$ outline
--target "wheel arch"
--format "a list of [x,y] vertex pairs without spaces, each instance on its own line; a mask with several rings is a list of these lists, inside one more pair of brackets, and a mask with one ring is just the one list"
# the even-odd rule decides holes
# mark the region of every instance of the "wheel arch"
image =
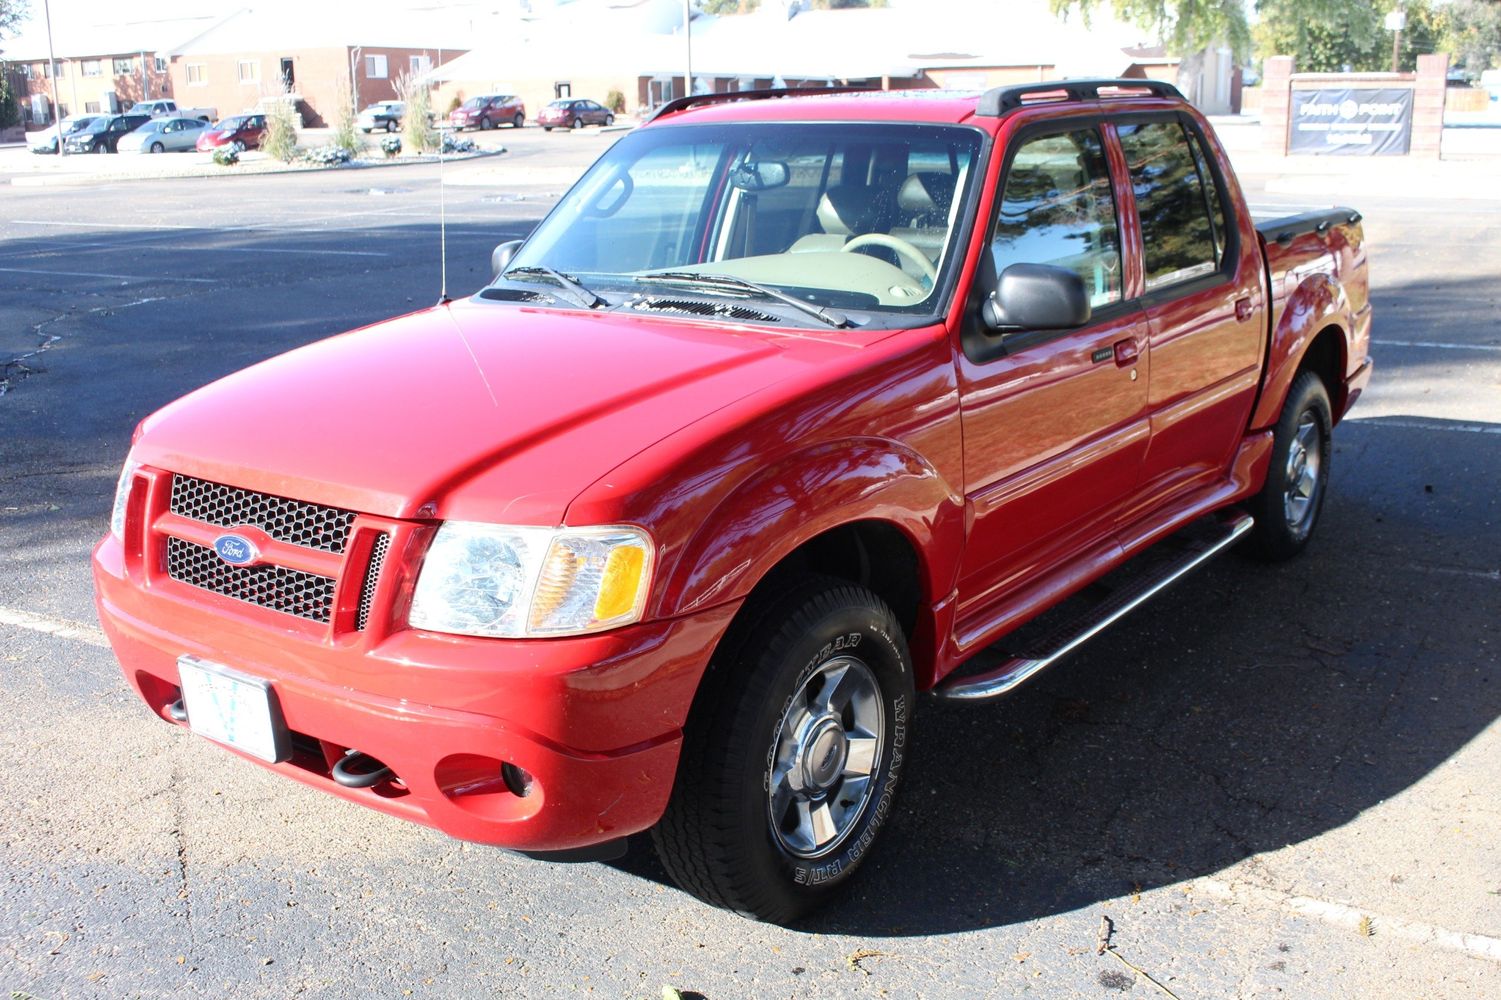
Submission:
[[1343,413],[1349,370],[1350,342],[1355,325],[1349,301],[1341,285],[1329,275],[1315,274],[1304,278],[1282,306],[1269,344],[1260,397],[1253,409],[1249,430],[1263,430],[1275,425],[1294,380],[1304,370],[1314,370],[1326,386],[1336,422]]

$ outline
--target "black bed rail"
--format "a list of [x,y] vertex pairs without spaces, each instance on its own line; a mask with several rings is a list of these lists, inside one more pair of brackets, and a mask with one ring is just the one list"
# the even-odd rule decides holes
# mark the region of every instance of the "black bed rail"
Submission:
[[[1120,79],[1062,80],[997,87],[987,91],[981,96],[976,112],[977,116],[1000,117],[1020,108],[1034,104],[1146,96],[1182,99],[1182,94],[1174,85],[1158,80]],[[1118,94],[1100,92],[1107,90],[1123,91]]]
[[1363,218],[1359,211],[1346,207],[1333,207],[1255,222],[1257,230],[1266,240],[1279,243],[1287,243],[1299,235],[1311,232],[1323,233],[1333,226],[1358,223]]

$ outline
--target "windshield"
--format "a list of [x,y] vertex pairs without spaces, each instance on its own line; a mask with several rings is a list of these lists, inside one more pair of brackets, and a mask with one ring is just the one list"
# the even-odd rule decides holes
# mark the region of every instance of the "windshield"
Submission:
[[77,130],[79,132],[96,132],[105,131],[110,119],[106,118],[98,118],[92,120]]
[[383,103],[377,103],[366,107],[362,113],[367,114],[376,114],[385,112],[388,108],[393,106]]
[[938,311],[953,267],[954,229],[971,184],[981,133],[968,127],[909,124],[839,124],[737,123],[650,128],[627,136],[603,156],[570,191],[512,259],[510,269],[547,267],[572,276],[594,289],[650,283],[652,272],[672,272],[671,283],[707,286],[713,275],[753,282],[819,306],[872,312],[931,313]]
[[481,108],[488,102],[489,98],[485,97],[474,97],[464,102],[461,107],[465,109],[473,110]]
[[154,119],[141,125],[136,131],[142,133],[152,133],[161,131],[168,122],[164,119]]
[[224,131],[233,131],[239,129],[245,124],[246,120],[245,116],[238,116],[223,119],[216,124],[214,128]]

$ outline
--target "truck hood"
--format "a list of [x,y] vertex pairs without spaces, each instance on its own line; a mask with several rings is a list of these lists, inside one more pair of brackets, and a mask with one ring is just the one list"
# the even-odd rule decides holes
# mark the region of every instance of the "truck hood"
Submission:
[[[228,376],[166,406],[144,422],[132,455],[147,465],[274,494],[394,517],[438,517],[540,524],[559,524],[569,501],[619,463],[710,412],[815,364],[825,363],[872,339],[857,332],[795,330],[786,338],[751,329],[612,313],[565,312],[470,300],[443,305],[314,343]],[[483,486],[464,490],[482,476]]]

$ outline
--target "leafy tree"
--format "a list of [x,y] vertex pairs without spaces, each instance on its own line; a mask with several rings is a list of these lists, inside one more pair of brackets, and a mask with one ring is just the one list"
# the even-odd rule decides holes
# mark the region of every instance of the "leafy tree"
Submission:
[[1415,70],[1417,56],[1441,48],[1442,16],[1438,7],[1428,0],[1257,0],[1260,19],[1254,34],[1258,56],[1293,55],[1297,70],[1312,72],[1390,70],[1392,34],[1383,27],[1386,15],[1399,7],[1407,13],[1407,26],[1403,31],[1398,56],[1399,69]]
[[1455,1],[1435,11],[1439,18],[1442,48],[1451,53],[1455,65],[1462,68],[1472,80],[1485,70],[1501,67],[1501,3],[1496,0],[1453,0]]
[[1250,50],[1250,36],[1244,0],[1048,0],[1053,13],[1064,17],[1077,10],[1087,23],[1093,13],[1104,7],[1112,8],[1118,18],[1154,32],[1180,57],[1190,56],[1215,43],[1228,44],[1238,58]]
[[13,35],[28,13],[28,5],[27,0],[0,0],[0,39]]

